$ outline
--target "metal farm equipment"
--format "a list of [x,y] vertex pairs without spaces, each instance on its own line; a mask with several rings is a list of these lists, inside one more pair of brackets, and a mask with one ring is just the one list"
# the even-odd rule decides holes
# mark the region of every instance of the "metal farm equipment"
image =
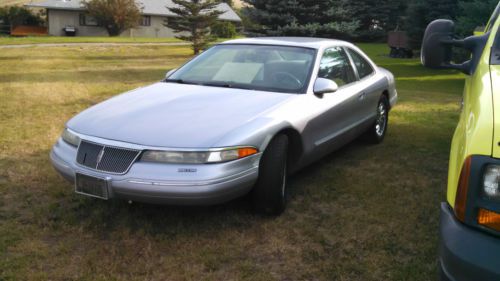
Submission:
[[412,58],[413,56],[413,50],[410,48],[407,34],[403,31],[392,31],[388,33],[388,44],[391,49],[390,53],[390,57],[395,58]]

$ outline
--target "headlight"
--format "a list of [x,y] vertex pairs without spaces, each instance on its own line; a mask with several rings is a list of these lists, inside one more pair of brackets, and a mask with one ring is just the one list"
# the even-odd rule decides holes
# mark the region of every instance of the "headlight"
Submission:
[[63,132],[61,138],[67,143],[71,145],[76,147],[78,146],[80,142],[80,138],[75,134],[70,131],[70,130],[66,128]]
[[500,179],[500,166],[494,165],[491,165],[487,166],[484,172],[483,181],[483,186],[482,190],[484,195],[488,198],[493,199],[500,199],[499,181]]
[[240,147],[238,148],[229,148],[212,151],[194,152],[185,152],[179,151],[175,152],[171,151],[148,151],[144,152],[141,158],[141,161],[148,162],[154,162],[178,164],[199,164],[218,163],[236,160],[258,153],[258,149],[251,147]]

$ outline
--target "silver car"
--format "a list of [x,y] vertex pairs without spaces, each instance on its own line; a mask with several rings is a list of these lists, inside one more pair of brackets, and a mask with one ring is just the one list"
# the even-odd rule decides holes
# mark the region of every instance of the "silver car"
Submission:
[[360,49],[349,43],[335,40],[308,38],[261,38],[233,40],[214,46],[176,70],[170,71],[165,80],[115,97],[87,109],[70,120],[51,152],[51,160],[57,171],[75,185],[76,193],[103,199],[118,198],[140,202],[185,205],[209,205],[225,202],[250,192],[256,211],[268,214],[279,214],[285,209],[287,194],[287,176],[363,134],[372,143],[382,142],[387,130],[389,110],[395,105],[397,98],[393,74],[375,65]]

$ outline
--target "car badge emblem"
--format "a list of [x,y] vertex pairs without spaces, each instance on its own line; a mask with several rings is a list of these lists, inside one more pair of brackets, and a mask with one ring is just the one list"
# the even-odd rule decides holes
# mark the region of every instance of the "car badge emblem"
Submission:
[[97,165],[99,165],[102,159],[104,154],[105,148],[102,148],[102,149],[97,156]]

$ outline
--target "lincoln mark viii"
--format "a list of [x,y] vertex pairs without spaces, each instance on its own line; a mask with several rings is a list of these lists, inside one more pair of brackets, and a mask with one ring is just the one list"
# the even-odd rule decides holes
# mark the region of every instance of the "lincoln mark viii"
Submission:
[[389,112],[396,102],[397,96],[393,75],[388,71],[375,65],[360,49],[344,41],[309,38],[260,38],[232,40],[210,48],[178,69],[170,71],[163,81],[119,95],[89,108],[68,121],[62,135],[51,150],[51,159],[56,170],[73,184],[77,193],[103,199],[118,198],[149,203],[181,205],[208,205],[222,203],[249,193],[257,213],[278,214],[284,211],[287,199],[287,179],[290,174],[361,136],[372,143],[381,143],[387,131]]

